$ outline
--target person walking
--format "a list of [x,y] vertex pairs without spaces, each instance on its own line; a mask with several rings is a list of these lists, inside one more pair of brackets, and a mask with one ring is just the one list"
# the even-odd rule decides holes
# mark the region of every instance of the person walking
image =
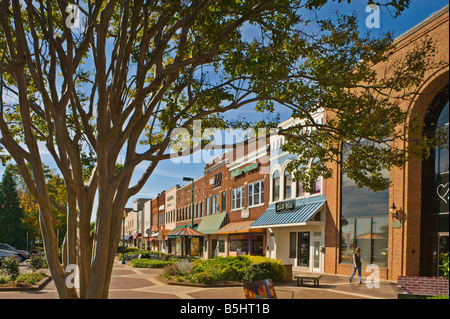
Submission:
[[361,273],[361,269],[362,265],[360,255],[361,250],[359,247],[355,249],[352,259],[353,259],[353,271],[350,277],[349,278],[349,282],[351,283],[354,276],[357,270],[358,270],[359,282],[359,284],[362,284]]

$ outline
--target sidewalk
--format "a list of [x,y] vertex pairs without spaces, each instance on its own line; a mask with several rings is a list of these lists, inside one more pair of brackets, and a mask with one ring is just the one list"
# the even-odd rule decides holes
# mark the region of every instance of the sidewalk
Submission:
[[[156,278],[162,271],[161,269],[134,268],[116,261],[114,265],[111,281],[109,299],[245,299],[242,287],[210,288],[171,285],[167,285]],[[296,287],[296,281],[275,285],[278,299],[397,299],[397,287],[396,282],[388,281],[381,281],[380,288],[369,288],[364,284],[360,285],[356,283],[350,284],[346,276],[324,274],[320,280],[320,287],[314,287],[307,281],[303,287]],[[0,291],[0,299],[59,299],[54,285],[51,281],[45,288],[40,291],[30,292],[24,291],[6,292]]]

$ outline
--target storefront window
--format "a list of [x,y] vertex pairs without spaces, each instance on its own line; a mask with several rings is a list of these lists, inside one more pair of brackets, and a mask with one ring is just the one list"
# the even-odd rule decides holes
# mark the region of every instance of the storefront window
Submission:
[[289,258],[296,258],[296,232],[290,232],[290,236],[289,253]]
[[235,252],[239,255],[249,254],[254,255],[264,255],[264,235],[255,234],[247,235],[230,235],[230,252]]
[[[344,264],[352,264],[352,252],[358,246],[361,250],[361,258],[363,265],[376,264],[381,267],[387,267],[388,248],[389,198],[389,190],[374,192],[365,187],[361,188],[357,187],[355,183],[343,174],[341,188],[341,217],[340,262]],[[389,177],[388,171],[385,171],[385,178]]]

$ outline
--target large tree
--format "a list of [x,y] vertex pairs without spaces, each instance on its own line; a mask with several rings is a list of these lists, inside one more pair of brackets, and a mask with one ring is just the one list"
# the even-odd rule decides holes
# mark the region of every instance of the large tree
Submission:
[[[143,187],[160,161],[170,157],[172,143],[171,134],[178,128],[195,129],[194,120],[200,120],[203,127],[235,127],[262,126],[269,123],[249,123],[226,118],[223,113],[248,105],[255,105],[256,111],[269,113],[282,104],[306,115],[312,114],[323,99],[349,104],[348,99],[365,111],[373,105],[364,98],[339,88],[352,88],[359,83],[362,87],[375,88],[380,84],[364,72],[373,64],[386,59],[392,38],[388,35],[373,39],[358,32],[355,16],[340,16],[339,21],[323,20],[310,21],[311,12],[325,5],[326,0],[221,0],[188,0],[79,1],[76,8],[65,1],[0,0],[0,42],[1,100],[0,119],[1,143],[16,162],[30,191],[39,205],[40,223],[50,270],[60,298],[107,298],[114,256],[119,241],[122,215],[126,202]],[[67,190],[67,228],[64,265],[60,265],[50,211],[53,204],[46,185],[41,150],[45,147],[52,156],[64,179]],[[64,266],[68,264],[77,264],[80,271],[80,293],[66,285]],[[389,0],[382,4],[397,14],[405,9],[410,0]],[[96,193],[98,197],[95,228],[91,238],[89,229]],[[144,164],[148,167],[136,183],[131,183],[135,167]],[[194,138],[188,144],[188,149],[195,150],[206,144],[207,140]],[[420,76],[421,69],[412,65],[407,76]],[[382,85],[393,85],[398,82],[387,79]],[[342,113],[355,112],[346,108]]]

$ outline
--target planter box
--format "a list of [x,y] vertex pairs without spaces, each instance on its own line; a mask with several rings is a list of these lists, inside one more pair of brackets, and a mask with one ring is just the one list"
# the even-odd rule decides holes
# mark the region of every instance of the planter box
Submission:
[[421,298],[429,296],[445,295],[449,295],[449,279],[442,277],[431,277],[409,276],[402,276],[398,278],[398,299],[409,298]]

